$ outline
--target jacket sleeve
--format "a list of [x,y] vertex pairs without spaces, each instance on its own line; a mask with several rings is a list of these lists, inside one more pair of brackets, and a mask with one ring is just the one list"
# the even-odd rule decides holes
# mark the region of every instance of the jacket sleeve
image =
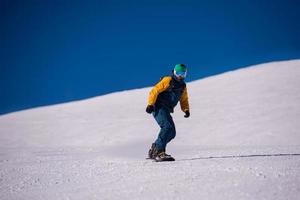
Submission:
[[154,86],[150,92],[148,100],[148,105],[154,105],[156,101],[159,94],[167,89],[168,89],[169,85],[170,85],[171,77],[164,77],[163,79]]
[[180,102],[181,110],[184,112],[188,110],[190,110],[189,107],[188,94],[186,86],[181,97]]

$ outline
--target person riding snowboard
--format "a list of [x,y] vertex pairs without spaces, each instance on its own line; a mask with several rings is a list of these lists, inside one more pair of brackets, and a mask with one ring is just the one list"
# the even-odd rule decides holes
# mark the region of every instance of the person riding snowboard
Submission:
[[178,102],[180,101],[181,110],[185,113],[184,117],[187,118],[190,116],[190,112],[189,105],[187,89],[184,80],[187,74],[187,67],[183,64],[176,64],[171,76],[166,76],[161,79],[153,88],[150,92],[148,100],[148,104],[146,110],[147,113],[152,114],[158,124],[161,128],[157,138],[151,147],[148,153],[149,158],[158,161],[172,161],[176,160],[166,153],[166,147],[169,142],[176,136],[176,131],[174,122],[171,115],[174,111],[174,109]]

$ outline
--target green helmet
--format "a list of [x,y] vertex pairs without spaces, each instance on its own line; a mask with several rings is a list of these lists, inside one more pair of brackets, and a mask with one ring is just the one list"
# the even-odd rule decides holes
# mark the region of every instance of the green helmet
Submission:
[[187,74],[187,67],[183,64],[176,64],[174,68],[174,75],[177,77],[185,78]]

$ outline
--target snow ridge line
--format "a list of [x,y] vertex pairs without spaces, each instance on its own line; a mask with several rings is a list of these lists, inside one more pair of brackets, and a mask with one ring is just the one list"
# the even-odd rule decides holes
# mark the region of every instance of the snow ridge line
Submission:
[[200,157],[185,159],[179,159],[175,161],[186,161],[197,160],[214,159],[220,159],[237,158],[243,158],[260,157],[275,157],[292,156],[300,156],[300,153],[281,153],[277,154],[260,154],[242,155],[236,155],[220,156],[216,156]]

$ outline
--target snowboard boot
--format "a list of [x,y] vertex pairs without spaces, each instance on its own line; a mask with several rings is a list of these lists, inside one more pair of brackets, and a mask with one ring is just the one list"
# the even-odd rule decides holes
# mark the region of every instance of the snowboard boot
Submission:
[[158,153],[158,149],[156,147],[155,143],[152,143],[151,147],[148,152],[148,158],[151,159],[155,159],[155,157],[156,157]]

